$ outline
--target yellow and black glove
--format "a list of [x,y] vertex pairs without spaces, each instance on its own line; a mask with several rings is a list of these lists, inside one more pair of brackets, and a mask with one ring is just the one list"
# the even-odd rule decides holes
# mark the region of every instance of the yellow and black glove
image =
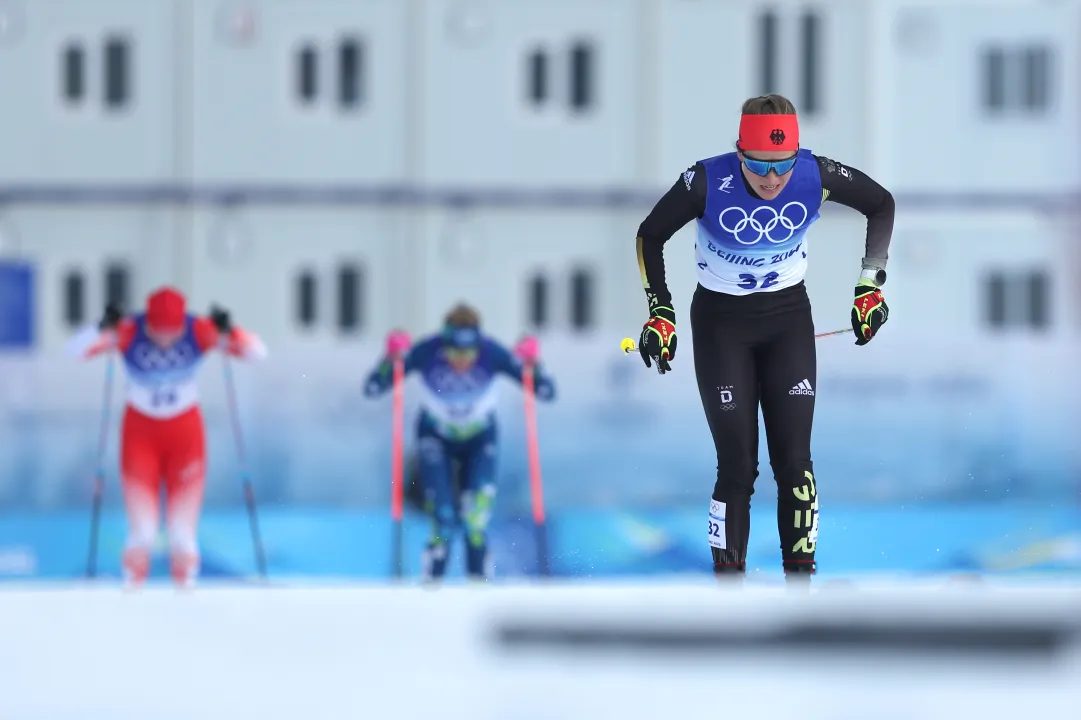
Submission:
[[857,339],[855,344],[859,346],[867,344],[887,321],[889,309],[883,298],[881,289],[868,279],[861,279],[855,288],[855,297],[851,313],[852,328]]
[[639,346],[640,353],[647,368],[652,366],[651,359],[656,363],[658,372],[662,374],[671,371],[670,361],[674,359],[677,343],[675,324],[675,314],[672,307],[653,307],[650,319],[644,324],[640,339]]

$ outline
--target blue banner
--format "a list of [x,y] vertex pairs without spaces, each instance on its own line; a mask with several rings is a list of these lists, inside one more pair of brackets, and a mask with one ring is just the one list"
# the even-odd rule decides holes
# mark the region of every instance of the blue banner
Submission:
[[[935,505],[928,507],[836,506],[822,510],[816,556],[821,576],[856,576],[869,574],[952,573],[1081,572],[1081,509],[1001,503],[982,505]],[[553,525],[559,575],[583,577],[708,572],[709,554],[706,539],[706,505],[675,511],[563,511]],[[782,577],[780,548],[775,508],[768,506],[752,510],[750,543],[748,551],[748,575]]]
[[30,350],[34,345],[35,340],[34,325],[34,274],[32,266],[26,263],[0,259],[0,351],[9,350]]
[[[1032,372],[1032,368],[1070,367],[1081,352],[1079,342],[1020,337],[1000,346],[988,338],[954,339],[920,333],[905,339],[902,326],[863,349],[843,341],[819,344],[812,453],[824,502],[834,505],[929,506],[962,502],[1076,503],[1081,475],[1081,387],[1064,386],[1056,373]],[[658,376],[625,357],[609,341],[553,339],[545,344],[549,367],[560,389],[557,401],[536,406],[546,508],[553,513],[640,507],[677,508],[709,496],[716,478],[716,456],[690,363],[664,379],[664,393],[657,393]],[[235,363],[236,394],[250,468],[259,498],[273,498],[279,507],[365,507],[384,512],[390,503],[391,398],[366,399],[360,389],[364,373],[380,359],[377,343],[364,343],[316,351],[286,344],[260,363]],[[88,474],[97,464],[104,373],[103,360],[77,361],[57,349],[0,356],[0,508],[44,512],[84,507],[93,486]],[[219,357],[205,362],[199,381],[208,441],[207,506],[236,508],[239,472]],[[500,507],[528,506],[531,497],[522,394],[515,383],[500,381],[498,471]],[[106,449],[107,503],[120,506],[116,485],[120,423],[119,392],[115,392]],[[416,452],[416,418],[423,393],[415,376],[405,386],[407,457]],[[852,443],[852,417],[874,417],[874,431],[884,442]],[[769,468],[767,443],[760,443],[759,468]],[[768,492],[768,470],[759,480],[759,492]]]
[[[867,574],[1014,573],[1081,573],[1081,509],[991,504],[984,506],[957,505],[915,509],[900,507],[834,507],[822,513],[818,551],[821,577],[853,577]],[[550,566],[554,575],[570,578],[597,578],[711,572],[710,557],[705,535],[705,507],[674,510],[564,511],[549,519]],[[392,525],[386,512],[347,510],[290,510],[267,507],[259,517],[271,577],[378,579],[391,578]],[[90,525],[89,511],[0,517],[0,579],[76,579],[85,572]],[[200,526],[204,578],[247,578],[256,574],[252,540],[246,514],[240,510],[207,512]],[[491,528],[491,546],[499,579],[537,574],[536,533],[529,516],[498,516]],[[752,512],[752,534],[748,560],[748,575],[780,581],[780,554],[774,509],[767,507]],[[119,578],[125,527],[123,514],[112,510],[102,515],[98,565],[101,577]],[[414,578],[419,574],[421,552],[430,527],[425,517],[411,514],[405,520],[405,574]],[[153,574],[167,578],[166,543],[161,537]],[[460,542],[452,551],[450,577],[461,578],[464,559]]]

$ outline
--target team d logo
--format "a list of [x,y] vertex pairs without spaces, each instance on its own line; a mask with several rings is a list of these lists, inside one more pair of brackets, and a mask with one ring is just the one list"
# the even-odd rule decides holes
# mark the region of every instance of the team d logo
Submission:
[[794,200],[784,205],[779,211],[768,205],[762,205],[749,212],[738,206],[727,207],[719,214],[718,222],[721,229],[730,235],[740,244],[749,246],[757,244],[763,240],[773,244],[781,244],[791,240],[808,219],[809,213],[805,205]]

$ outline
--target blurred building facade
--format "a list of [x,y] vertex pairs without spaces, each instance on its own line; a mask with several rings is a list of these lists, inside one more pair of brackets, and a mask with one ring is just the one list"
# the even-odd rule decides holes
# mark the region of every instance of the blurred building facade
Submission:
[[[832,0],[827,3],[684,0],[0,0],[0,88],[4,102],[0,154],[0,258],[32,267],[33,280],[8,325],[33,329],[6,354],[7,449],[0,494],[8,503],[47,506],[74,498],[94,442],[100,375],[58,356],[64,339],[112,298],[134,309],[154,286],[170,282],[187,291],[196,310],[218,301],[266,339],[274,355],[247,387],[257,463],[276,498],[332,502],[381,502],[385,483],[386,408],[354,409],[350,403],[388,328],[430,331],[450,304],[463,298],[479,306],[488,328],[508,342],[522,332],[539,332],[564,389],[560,406],[544,410],[554,428],[545,446],[553,493],[568,504],[582,497],[580,468],[595,451],[610,459],[586,494],[598,502],[704,495],[713,463],[692,380],[688,332],[682,374],[666,387],[679,401],[656,398],[658,380],[615,351],[620,337],[637,334],[645,308],[633,247],[636,227],[657,197],[693,162],[731,148],[743,99],[772,90],[789,95],[801,111],[805,147],[870,173],[898,197],[898,216],[886,296],[895,311],[886,335],[856,358],[845,340],[822,350],[819,463],[842,477],[840,496],[857,498],[943,496],[1001,495],[1023,474],[1034,494],[1075,492],[1079,462],[1063,426],[1076,420],[1077,391],[1045,371],[1073,358],[1081,298],[1076,199],[1081,183],[1081,2]],[[863,217],[831,207],[813,233],[809,285],[820,328],[844,327],[862,252]],[[669,244],[669,280],[682,318],[693,290],[692,227]],[[660,423],[688,466],[625,458],[627,444]],[[884,448],[847,448],[849,411],[873,406]],[[518,467],[512,422],[506,467]],[[638,490],[621,488],[628,473],[643,477]],[[211,450],[230,458],[226,432]],[[590,449],[572,421],[589,422]],[[233,497],[225,480],[210,496]]]

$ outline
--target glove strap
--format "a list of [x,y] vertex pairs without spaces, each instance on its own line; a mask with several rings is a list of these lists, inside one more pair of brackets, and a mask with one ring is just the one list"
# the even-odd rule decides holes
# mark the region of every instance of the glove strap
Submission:
[[651,318],[659,318],[675,326],[675,313],[673,308],[668,306],[659,306],[651,309],[650,314]]
[[865,292],[860,294],[864,294],[867,292],[872,292],[879,289],[879,286],[869,279],[865,278],[861,276],[861,277],[857,284],[857,289],[861,288],[865,288]]

